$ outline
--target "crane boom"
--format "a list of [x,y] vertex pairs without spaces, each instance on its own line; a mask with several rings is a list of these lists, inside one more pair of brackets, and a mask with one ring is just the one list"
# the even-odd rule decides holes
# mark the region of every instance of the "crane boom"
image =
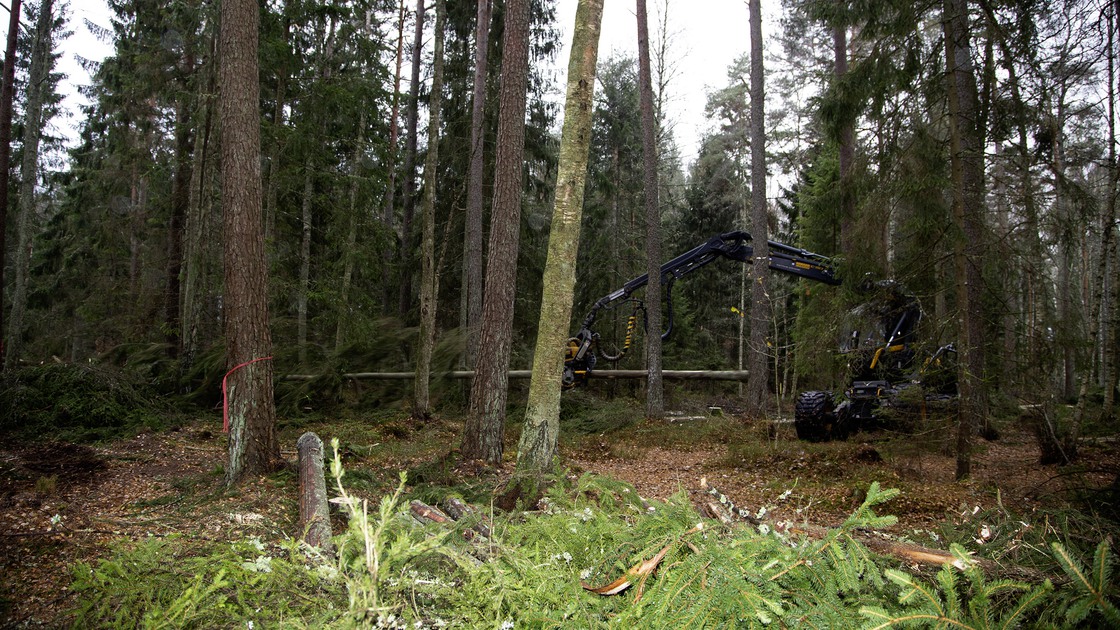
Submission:
[[[731,231],[720,234],[664,263],[660,268],[661,284],[665,287],[668,309],[668,326],[661,336],[666,339],[672,331],[673,322],[671,292],[674,281],[721,258],[754,264],[754,249],[750,244],[753,237],[746,231]],[[596,358],[593,347],[600,336],[591,330],[600,310],[616,302],[629,298],[631,294],[648,284],[649,274],[642,274],[625,283],[622,287],[597,300],[582,322],[580,329],[569,341],[565,359],[563,382],[565,389],[585,383],[594,366]],[[827,257],[782,243],[769,240],[769,269],[832,285],[840,285],[831,262]],[[629,347],[636,319],[633,315],[628,324],[626,347]]]

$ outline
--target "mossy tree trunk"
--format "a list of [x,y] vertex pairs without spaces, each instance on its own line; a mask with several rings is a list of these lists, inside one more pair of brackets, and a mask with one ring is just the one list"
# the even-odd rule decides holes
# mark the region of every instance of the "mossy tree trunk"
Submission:
[[550,468],[556,451],[559,431],[559,414],[564,343],[569,333],[569,323],[574,297],[575,271],[591,132],[598,45],[604,0],[579,0],[569,67],[554,209],[544,276],[540,319],[525,421],[518,452],[517,475],[524,479],[536,479]]

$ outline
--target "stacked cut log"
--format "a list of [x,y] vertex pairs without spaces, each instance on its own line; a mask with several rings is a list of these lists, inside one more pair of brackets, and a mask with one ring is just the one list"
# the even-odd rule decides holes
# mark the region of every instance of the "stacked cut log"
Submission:
[[477,507],[464,502],[457,498],[452,497],[444,501],[443,510],[417,500],[410,501],[410,514],[418,521],[423,524],[432,523],[446,524],[466,519],[470,524],[463,532],[464,537],[470,540],[480,537],[488,540],[491,536],[491,529],[489,521]]

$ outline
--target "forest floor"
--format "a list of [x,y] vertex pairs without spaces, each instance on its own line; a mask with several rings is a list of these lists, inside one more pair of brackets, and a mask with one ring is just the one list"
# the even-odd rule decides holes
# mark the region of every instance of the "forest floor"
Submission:
[[[293,466],[230,490],[222,484],[227,442],[212,418],[184,422],[173,431],[144,433],[127,440],[92,446],[5,440],[0,448],[0,627],[66,626],[78,596],[71,588],[75,568],[109,556],[115,547],[152,537],[178,536],[183,542],[239,540],[254,536],[270,541],[297,535],[298,509],[294,443],[303,430],[315,430],[328,444],[331,437],[340,437],[348,481],[361,494],[375,496],[395,486],[399,470],[408,470],[413,492],[431,495],[449,486],[478,500],[499,490],[514,467],[516,426],[507,430],[507,461],[499,468],[460,463],[450,446],[458,443],[461,424],[452,418],[421,425],[399,414],[373,418],[281,423],[282,453]],[[948,547],[939,532],[948,522],[956,527],[996,510],[1022,515],[1024,526],[1037,509],[1065,509],[1077,491],[1107,486],[1115,475],[1118,449],[1113,441],[1086,442],[1077,467],[1038,466],[1038,449],[1030,433],[1006,427],[1000,440],[977,444],[971,481],[954,482],[955,459],[937,436],[862,434],[844,443],[808,444],[796,441],[790,424],[745,423],[732,414],[709,418],[705,406],[697,413],[659,422],[640,422],[617,431],[563,438],[560,456],[569,476],[591,472],[628,481],[645,497],[663,499],[683,491],[698,505],[708,499],[698,487],[701,478],[753,513],[765,508],[768,519],[836,526],[862,501],[862,492],[872,480],[903,492],[881,509],[900,518],[893,530],[923,545]],[[975,521],[977,541],[983,543],[982,522]]]

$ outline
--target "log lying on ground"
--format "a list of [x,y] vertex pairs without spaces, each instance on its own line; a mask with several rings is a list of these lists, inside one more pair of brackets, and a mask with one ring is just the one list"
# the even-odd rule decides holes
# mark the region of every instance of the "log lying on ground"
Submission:
[[413,517],[422,524],[426,524],[431,522],[440,523],[448,523],[452,521],[450,517],[437,508],[426,504],[418,500],[414,500],[410,502],[410,512]]
[[[949,564],[961,569],[969,568],[960,559],[949,552],[877,537],[865,531],[857,531],[851,536],[873,552],[886,556],[893,556],[905,562],[930,566],[941,566]],[[720,502],[710,501],[704,502],[701,507],[702,511],[726,524],[736,517],[753,525],[759,525],[762,521],[750,515],[750,511],[739,508],[726,495],[710,485],[707,479],[700,479],[700,488],[705,492],[717,498]],[[790,527],[787,534],[802,534],[811,538],[820,539],[829,535],[829,529],[818,525],[803,524]],[[991,561],[981,558],[973,558],[973,562],[989,572],[996,568]]]
[[[662,370],[663,378],[673,380],[693,380],[746,381],[748,377],[748,371],[732,370],[717,371],[707,370]],[[414,372],[355,372],[341,374],[340,378],[348,380],[411,380],[416,377]],[[646,370],[604,370],[593,371],[589,376],[596,379],[644,379],[649,376]],[[432,372],[432,378],[468,379],[473,378],[474,371]],[[280,378],[285,381],[312,381],[324,375],[303,374],[287,374]],[[507,374],[509,379],[531,379],[532,370],[510,370]]]
[[491,530],[489,521],[482,512],[478,508],[454,497],[450,497],[444,503],[444,509],[454,520],[458,521],[464,518],[472,518],[477,519],[477,523],[473,524],[467,531],[471,531],[486,538],[491,538]]
[[323,441],[314,433],[308,432],[301,436],[297,442],[297,447],[299,466],[299,494],[300,528],[303,533],[302,540],[328,554],[333,551],[324,469]]
[[488,539],[491,535],[491,530],[489,522],[477,507],[466,503],[456,498],[450,498],[443,502],[444,511],[417,500],[410,501],[410,514],[423,525],[431,522],[444,524],[465,519],[473,519],[477,521],[464,530],[463,534],[466,539],[471,540],[479,536]]

